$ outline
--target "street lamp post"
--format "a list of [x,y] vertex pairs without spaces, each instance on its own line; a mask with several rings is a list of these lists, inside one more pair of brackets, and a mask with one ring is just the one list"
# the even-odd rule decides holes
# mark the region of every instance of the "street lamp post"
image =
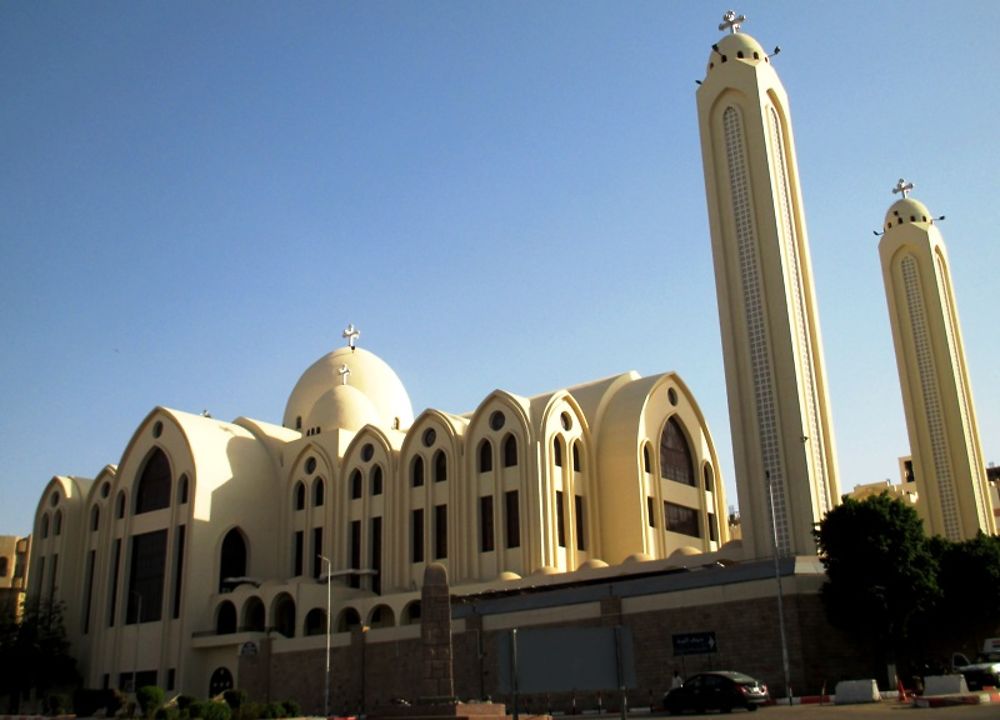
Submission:
[[331,602],[331,591],[332,563],[328,558],[320,554],[318,557],[326,563],[326,588],[327,592],[326,603],[326,653],[324,683],[324,716],[329,718],[329,700],[330,696],[329,689],[331,666],[331,615],[332,611]]
[[778,540],[773,485],[769,471],[764,471],[768,490],[772,524],[772,534],[775,577],[777,585],[777,598],[779,625],[783,667],[786,693],[789,705],[792,705],[792,693],[790,685],[790,673],[783,605],[783,595],[779,561]]

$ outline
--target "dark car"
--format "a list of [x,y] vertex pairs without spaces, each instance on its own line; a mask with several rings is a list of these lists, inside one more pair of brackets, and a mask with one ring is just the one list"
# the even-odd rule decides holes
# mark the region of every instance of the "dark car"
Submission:
[[670,690],[664,697],[664,707],[668,713],[675,714],[690,710],[701,712],[711,709],[728,712],[734,708],[745,708],[750,711],[755,711],[759,705],[767,703],[770,699],[766,685],[747,675],[732,671],[714,671],[695,675],[685,681],[681,687]]

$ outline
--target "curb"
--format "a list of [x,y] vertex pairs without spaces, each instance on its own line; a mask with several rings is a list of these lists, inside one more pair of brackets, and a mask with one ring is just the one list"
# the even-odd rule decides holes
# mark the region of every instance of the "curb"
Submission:
[[962,694],[925,697],[921,696],[914,699],[914,706],[924,708],[946,707],[950,706],[969,705],[1000,704],[1000,692],[996,691]]

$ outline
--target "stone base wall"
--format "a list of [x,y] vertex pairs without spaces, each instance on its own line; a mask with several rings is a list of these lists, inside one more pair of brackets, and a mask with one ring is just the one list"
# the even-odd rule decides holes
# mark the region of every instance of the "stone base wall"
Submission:
[[[775,597],[763,598],[623,613],[620,599],[608,598],[600,603],[600,615],[584,620],[530,626],[535,627],[575,627],[621,625],[632,630],[636,687],[627,689],[628,707],[658,707],[676,669],[685,677],[707,669],[738,669],[766,682],[776,698],[786,695]],[[374,642],[368,633],[354,630],[351,645],[333,649],[330,714],[347,715],[372,712],[402,698],[416,705],[421,693],[421,641],[417,639]],[[828,624],[818,594],[786,595],[784,604],[791,685],[795,695],[810,695],[832,690],[838,681],[865,676],[870,663],[853,650],[843,635]],[[272,654],[263,649],[256,657],[240,658],[238,685],[257,700],[296,698],[306,713],[322,713],[324,649]],[[455,695],[462,700],[491,699],[513,708],[513,698],[500,691],[499,643],[504,642],[507,630],[483,630],[482,615],[466,618],[464,631],[454,631],[453,639]],[[616,687],[599,692],[554,692],[519,696],[521,712],[543,714],[552,711],[620,710],[622,698]],[[714,631],[718,646],[716,653],[678,657],[673,655],[673,634]]]

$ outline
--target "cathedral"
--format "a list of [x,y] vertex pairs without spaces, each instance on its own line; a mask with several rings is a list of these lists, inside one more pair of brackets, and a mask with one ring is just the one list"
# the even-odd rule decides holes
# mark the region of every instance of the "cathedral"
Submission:
[[[455,631],[476,638],[467,666],[480,668],[462,687],[483,696],[503,689],[483,658],[502,666],[488,640],[512,627],[598,623],[630,626],[639,689],[659,692],[663,649],[649,644],[658,633],[700,630],[730,644],[730,663],[778,683],[776,638],[745,638],[742,615],[770,616],[775,574],[787,577],[793,618],[793,682],[808,687],[833,673],[832,633],[815,625],[821,576],[811,530],[840,499],[833,426],[788,98],[766,51],[739,27],[745,19],[729,11],[711,48],[697,101],[741,523],[739,536],[730,537],[725,493],[713,437],[693,393],[673,371],[645,378],[629,371],[531,397],[497,389],[467,413],[428,408],[415,415],[405,386],[389,364],[363,346],[353,324],[343,332],[344,344],[310,365],[291,390],[280,425],[241,416],[231,422],[163,407],[154,407],[125,442],[121,457],[89,479],[56,475],[41,494],[34,521],[29,597],[65,602],[65,623],[87,687],[132,689],[151,684],[201,697],[239,686],[270,697],[272,684],[303,688],[309,706],[319,708],[317,677],[304,681],[331,639],[339,665],[337,695],[361,698],[335,707],[354,711],[406,692],[406,672],[383,672],[378,689],[365,681],[379,652],[389,667],[398,667],[401,646],[419,637],[420,584],[429,563],[444,565],[454,598],[511,597],[510,606],[475,605]],[[881,248],[923,517],[929,531],[957,538],[994,529],[944,250],[927,208],[907,198],[891,207]],[[556,588],[584,588],[557,601],[538,598]],[[585,594],[595,582],[607,597]]]

